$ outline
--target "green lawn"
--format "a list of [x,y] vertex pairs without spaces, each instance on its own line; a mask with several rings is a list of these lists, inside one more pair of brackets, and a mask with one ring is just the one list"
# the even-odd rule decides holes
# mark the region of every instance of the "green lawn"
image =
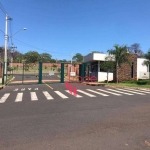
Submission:
[[6,79],[5,84],[9,82],[13,77],[12,75],[8,75],[7,77],[7,81]]
[[150,88],[150,85],[139,85],[135,83],[117,83],[119,84],[113,83],[107,83],[109,84],[105,84],[109,86],[122,87],[130,87],[143,88]]
[[[49,67],[43,66],[42,69],[42,73],[49,73],[50,71],[54,71],[56,73],[60,72],[60,67]],[[34,67],[29,67],[29,70],[24,70],[24,74],[38,74],[39,72],[39,67],[37,66],[32,66]],[[15,67],[14,71],[13,69],[13,74],[22,74],[23,72],[23,68],[21,67],[17,67],[19,68]],[[66,69],[65,70],[66,72]]]

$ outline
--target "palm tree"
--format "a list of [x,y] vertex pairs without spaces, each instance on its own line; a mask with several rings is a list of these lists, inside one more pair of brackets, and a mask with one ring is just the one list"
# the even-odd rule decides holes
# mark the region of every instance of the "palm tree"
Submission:
[[116,49],[112,49],[108,50],[109,55],[112,55],[114,58],[115,65],[116,77],[116,81],[118,84],[118,67],[122,66],[120,65],[127,62],[130,63],[129,60],[129,56],[128,58],[129,54],[128,52],[127,54],[127,47],[125,46],[114,45],[114,48]]

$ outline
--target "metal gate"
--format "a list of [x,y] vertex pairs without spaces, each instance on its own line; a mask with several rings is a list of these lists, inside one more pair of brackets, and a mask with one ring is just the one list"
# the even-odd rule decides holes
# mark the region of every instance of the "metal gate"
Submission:
[[42,82],[45,83],[60,83],[60,76],[61,68],[61,64],[53,63],[42,63],[42,70],[41,68],[42,72]]
[[13,80],[8,84],[18,84],[16,85],[21,84],[37,84],[38,82],[39,67],[39,63],[22,63],[12,66],[12,70],[10,71],[9,72],[7,68],[7,75],[12,74],[13,76]]

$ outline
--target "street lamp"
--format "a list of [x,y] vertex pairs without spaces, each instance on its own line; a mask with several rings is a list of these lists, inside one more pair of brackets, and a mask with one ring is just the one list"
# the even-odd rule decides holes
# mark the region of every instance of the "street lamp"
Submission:
[[22,30],[27,30],[27,28],[22,28],[16,32],[12,35],[11,34],[11,38],[13,36]]
[[[7,50],[8,36],[8,28],[7,30],[8,26],[8,20],[10,20],[10,18],[7,14],[6,16],[6,22],[5,35],[4,33],[5,39],[5,46],[4,59],[4,65],[5,63],[4,70],[4,74],[6,77],[7,69]],[[12,35],[11,34],[11,39],[12,37],[13,36],[22,30],[27,30],[27,28],[22,28],[24,29],[21,29],[16,32]],[[3,78],[3,82],[4,84],[4,80]]]

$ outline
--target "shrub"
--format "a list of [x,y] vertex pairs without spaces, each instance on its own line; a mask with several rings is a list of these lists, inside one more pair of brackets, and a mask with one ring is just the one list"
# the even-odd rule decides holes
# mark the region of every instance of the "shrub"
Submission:
[[14,69],[11,67],[7,67],[7,71],[12,71]]
[[137,83],[139,85],[144,85],[149,84],[149,80],[138,80]]
[[56,70],[59,72],[62,70],[59,68]]

